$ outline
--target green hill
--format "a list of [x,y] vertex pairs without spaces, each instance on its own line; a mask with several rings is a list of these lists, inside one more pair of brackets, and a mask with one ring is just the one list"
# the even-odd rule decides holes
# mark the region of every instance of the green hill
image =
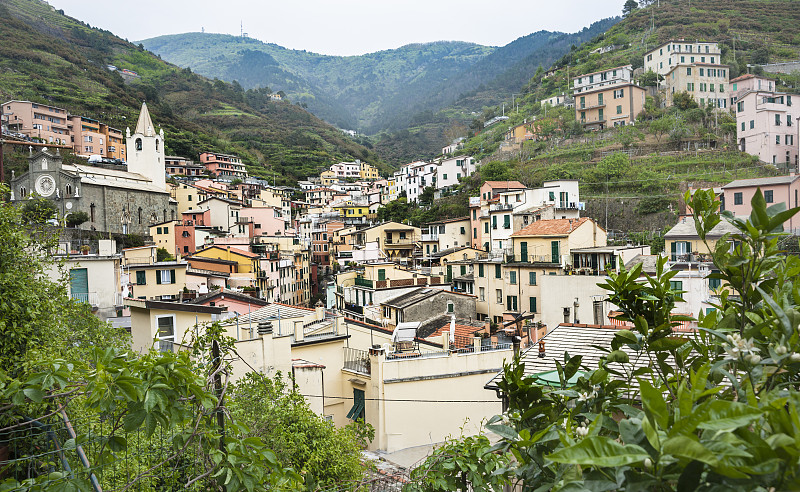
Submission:
[[[717,186],[738,178],[774,175],[785,171],[737,151],[735,116],[729,111],[717,111],[687,103],[681,107],[661,108],[657,100],[649,96],[647,107],[634,126],[585,134],[575,120],[574,108],[541,108],[541,99],[567,91],[571,77],[628,64],[641,68],[645,53],[675,38],[719,42],[732,78],[751,70],[759,71],[758,64],[800,59],[800,35],[795,27],[800,21],[800,13],[793,2],[785,0],[708,0],[702,1],[662,0],[639,10],[589,42],[575,47],[553,64],[554,72],[546,78],[540,71],[522,87],[516,101],[518,108],[511,109],[511,100],[506,100],[507,120],[484,129],[483,122],[502,113],[502,105],[487,108],[471,122],[471,128],[461,127],[463,134],[471,133],[464,150],[482,162],[479,175],[462,183],[462,190],[472,194],[483,179],[518,179],[529,186],[539,186],[544,180],[564,178],[581,180],[581,197],[587,201],[587,214],[613,230],[655,232],[674,224],[676,214],[682,210],[681,194],[690,187]],[[504,144],[507,129],[534,118],[542,130],[543,140],[515,147]],[[797,93],[800,74],[775,74],[779,89]],[[616,45],[622,48],[602,55],[593,51],[608,45]]]
[[[295,104],[271,101],[266,90],[245,90],[239,85],[209,79],[161,60],[157,56],[106,31],[94,28],[57,10],[41,0],[0,0],[0,96],[3,100],[24,99],[62,107],[73,113],[97,119],[122,129],[136,121],[142,100],[146,100],[156,124],[165,128],[167,153],[196,159],[199,152],[206,150],[240,154],[251,174],[274,177],[284,184],[314,173],[336,161],[360,159],[388,170],[375,153],[346,137],[339,131]],[[119,71],[108,71],[107,64],[134,71],[139,75],[124,80]],[[24,164],[11,156],[9,170]]]

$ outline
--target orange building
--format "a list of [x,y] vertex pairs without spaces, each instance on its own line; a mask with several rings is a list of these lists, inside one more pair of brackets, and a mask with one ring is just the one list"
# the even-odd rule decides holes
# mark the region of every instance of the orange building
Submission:
[[578,76],[573,79],[573,90],[575,101],[576,118],[587,130],[601,130],[605,128],[633,124],[638,114],[644,109],[646,91],[632,82],[632,67],[628,65]]
[[239,178],[243,179],[247,177],[247,171],[240,157],[232,155],[208,152],[204,152],[199,155],[200,161],[205,167],[208,172],[213,173],[218,177],[226,176],[233,178]]

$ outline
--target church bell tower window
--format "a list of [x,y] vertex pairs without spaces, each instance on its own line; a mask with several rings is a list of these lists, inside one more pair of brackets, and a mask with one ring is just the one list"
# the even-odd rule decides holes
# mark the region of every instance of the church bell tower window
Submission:
[[135,150],[140,151],[142,150],[142,140],[141,138],[137,138],[135,142]]

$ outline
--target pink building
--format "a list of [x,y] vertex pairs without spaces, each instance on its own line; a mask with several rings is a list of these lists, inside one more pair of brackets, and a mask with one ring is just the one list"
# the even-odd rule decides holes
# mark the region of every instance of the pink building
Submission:
[[[722,201],[723,209],[729,211],[738,217],[750,216],[751,210],[751,201],[757,189],[760,188],[768,206],[778,203],[784,203],[787,209],[800,206],[800,176],[794,175],[773,177],[736,180],[722,187],[723,194]],[[800,218],[796,215],[784,223],[784,230],[796,234],[800,234]]]
[[26,101],[11,100],[2,104],[2,124],[7,125],[10,132],[19,134],[38,139],[46,143],[66,145],[70,144],[70,130],[68,126],[68,115],[66,110],[59,108]]
[[240,210],[240,222],[248,226],[249,237],[254,237],[263,235],[274,236],[286,235],[290,230],[287,222],[283,220],[281,210],[274,207],[245,207]]
[[228,308],[228,312],[238,316],[248,314],[259,309],[268,304],[265,300],[253,297],[246,294],[223,288],[212,291],[193,300],[190,304],[218,307],[224,306]]
[[775,85],[774,80],[748,75],[735,79],[736,92],[734,96],[739,148],[742,151],[758,157],[760,161],[773,164],[792,171],[797,170],[798,160],[798,134],[797,119],[800,113],[793,105],[792,95],[774,91]]
[[218,153],[204,152],[199,155],[200,162],[205,166],[207,171],[213,173],[217,176],[227,176],[233,178],[238,178],[243,179],[247,177],[247,171],[240,157],[232,155]]

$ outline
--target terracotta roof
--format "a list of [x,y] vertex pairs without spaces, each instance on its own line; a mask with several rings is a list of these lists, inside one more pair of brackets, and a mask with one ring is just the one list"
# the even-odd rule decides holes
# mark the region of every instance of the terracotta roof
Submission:
[[527,188],[521,182],[517,181],[486,181],[485,184],[489,184],[493,188]]
[[525,236],[543,236],[568,235],[584,223],[591,220],[586,217],[575,219],[560,219],[542,220],[535,222],[516,232],[511,235],[512,237]]
[[460,217],[449,219],[445,219],[437,221],[428,222],[427,225],[434,224],[443,224],[463,221],[470,220],[470,216],[462,216],[464,217]]
[[[465,348],[468,342],[471,342],[471,339],[474,338],[474,333],[481,330],[481,328],[473,326],[465,325],[456,323],[454,333],[457,338],[453,341],[456,348]],[[429,339],[437,337],[441,338],[442,334],[450,331],[450,324],[449,322],[435,331],[426,338]]]

